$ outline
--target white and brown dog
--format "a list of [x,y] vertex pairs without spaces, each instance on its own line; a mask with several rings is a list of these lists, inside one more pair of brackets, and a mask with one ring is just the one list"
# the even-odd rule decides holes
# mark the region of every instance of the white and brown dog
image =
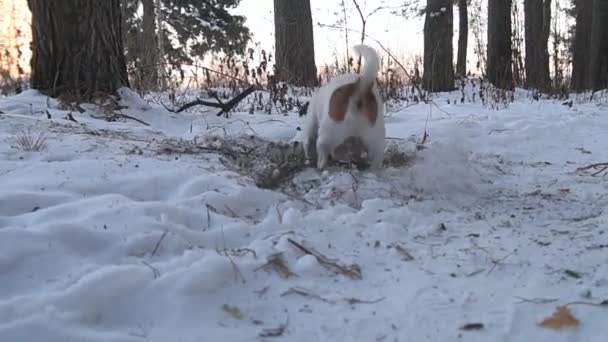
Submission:
[[354,51],[365,59],[361,74],[342,74],[318,90],[313,96],[308,107],[308,111],[304,127],[304,147],[306,158],[310,160],[316,153],[317,159],[317,167],[323,170],[327,165],[329,156],[333,156],[333,151],[347,139],[353,137],[360,138],[367,149],[370,168],[377,171],[382,165],[385,147],[385,139],[384,108],[381,96],[374,86],[379,66],[379,59],[376,51],[367,45],[358,45],[353,47]]

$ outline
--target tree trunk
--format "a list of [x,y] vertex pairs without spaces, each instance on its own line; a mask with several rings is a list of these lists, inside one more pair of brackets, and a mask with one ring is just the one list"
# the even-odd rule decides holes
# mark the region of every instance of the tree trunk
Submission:
[[511,0],[488,0],[488,30],[487,59],[487,76],[490,83],[501,89],[513,89],[512,53],[511,32]]
[[156,16],[154,0],[142,0],[143,13],[142,20],[142,35],[140,43],[142,55],[142,65],[140,71],[142,74],[142,79],[141,77],[143,87],[148,90],[158,90],[158,71],[159,67],[158,44],[158,39],[156,31]]
[[525,22],[525,53],[526,87],[542,90],[548,90],[550,83],[548,46],[548,41],[550,30],[550,13],[551,0],[524,0]]
[[32,51],[33,49],[31,87],[53,97],[64,96],[73,96],[86,102],[101,93],[113,93],[120,87],[129,86],[122,40],[122,18],[119,0],[64,0],[60,1],[38,0],[27,0],[32,14]]
[[456,74],[462,77],[466,76],[467,49],[468,43],[468,7],[467,0],[458,0],[459,18],[459,31],[458,46],[457,59]]
[[571,88],[576,91],[580,91],[586,89],[588,85],[589,63],[591,42],[592,4],[592,0],[576,0],[576,22],[573,47],[573,63]]
[[453,50],[452,44],[453,32],[453,9],[452,0],[427,0],[426,14],[424,28],[424,55],[423,88],[431,92],[450,91],[455,88],[454,83]]
[[318,83],[317,70],[315,62],[314,40],[310,0],[274,0],[275,42],[275,48],[276,80],[280,81],[284,81],[297,86],[316,86]]
[[593,7],[592,11],[593,15],[591,27],[590,50],[590,55],[588,71],[588,88],[595,90],[604,89],[608,87],[608,0],[593,0]]

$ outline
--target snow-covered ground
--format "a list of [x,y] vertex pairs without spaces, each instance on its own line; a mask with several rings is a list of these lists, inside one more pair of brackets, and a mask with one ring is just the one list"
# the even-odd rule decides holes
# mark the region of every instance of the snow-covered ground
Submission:
[[[108,122],[93,118],[103,110],[89,105],[84,114],[59,109],[57,102],[29,91],[0,101],[0,341],[105,341],[461,341],[607,341],[608,325],[608,287],[608,173],[600,167],[576,171],[590,164],[608,161],[608,105],[596,102],[574,103],[571,107],[554,100],[533,101],[521,93],[507,109],[494,110],[475,103],[454,104],[457,93],[439,96],[433,105],[418,104],[389,115],[386,120],[389,141],[416,148],[411,139],[420,139],[426,125],[430,138],[409,167],[387,168],[378,174],[333,169],[323,173],[308,168],[293,180],[292,192],[256,188],[251,178],[226,167],[217,154],[162,154],[157,147],[166,138],[192,139],[198,135],[252,135],[280,141],[298,140],[300,117],[238,113],[226,118],[208,114],[174,114],[125,92],[124,113],[148,122],[150,128],[134,121]],[[565,304],[579,323],[575,328],[551,329],[538,324]],[[17,148],[17,137],[29,130],[34,137],[41,131],[47,134],[46,149],[27,152]]]

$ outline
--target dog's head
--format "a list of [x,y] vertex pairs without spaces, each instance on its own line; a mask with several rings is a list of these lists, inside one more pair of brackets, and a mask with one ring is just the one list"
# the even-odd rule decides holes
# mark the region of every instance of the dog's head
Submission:
[[351,113],[364,116],[370,123],[373,127],[377,119],[378,115],[378,101],[373,91],[373,83],[364,84],[359,77],[356,82],[343,85],[335,89],[330,96],[329,105],[329,115],[332,120],[336,122],[344,121],[347,113]]

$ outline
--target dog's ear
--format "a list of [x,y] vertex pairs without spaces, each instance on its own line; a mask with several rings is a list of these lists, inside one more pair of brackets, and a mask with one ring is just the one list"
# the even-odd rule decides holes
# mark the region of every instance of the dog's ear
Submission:
[[358,85],[359,81],[344,85],[334,90],[330,97],[329,102],[329,113],[330,118],[334,121],[339,122],[343,121],[346,115],[348,109],[348,105],[351,98],[357,90]]

